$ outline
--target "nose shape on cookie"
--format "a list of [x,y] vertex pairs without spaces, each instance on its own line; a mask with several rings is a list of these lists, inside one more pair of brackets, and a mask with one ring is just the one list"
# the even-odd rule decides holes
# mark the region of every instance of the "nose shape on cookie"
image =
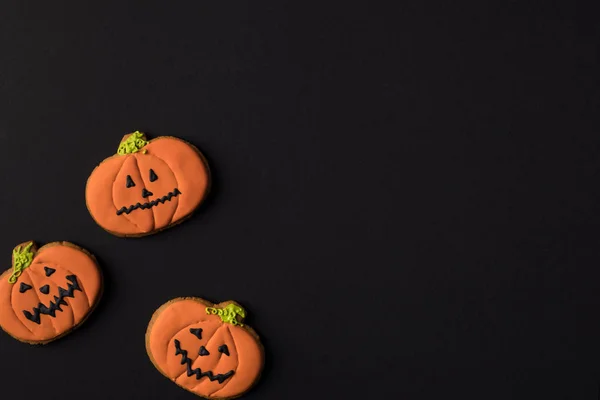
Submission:
[[145,189],[147,188],[143,188],[142,191],[142,197],[145,198],[146,198],[153,195],[153,193],[147,190]]

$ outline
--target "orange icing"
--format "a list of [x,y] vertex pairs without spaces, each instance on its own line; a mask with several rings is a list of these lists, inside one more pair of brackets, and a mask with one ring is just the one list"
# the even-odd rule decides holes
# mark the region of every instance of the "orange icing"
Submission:
[[[195,147],[180,139],[172,137],[159,137],[150,141],[141,151],[130,154],[110,156],[94,169],[88,180],[86,188],[86,200],[89,211],[96,222],[106,230],[117,235],[145,235],[168,227],[188,216],[201,204],[209,188],[209,170],[200,153]],[[124,207],[134,206],[138,203],[143,204],[157,200],[171,193],[176,189],[181,193],[168,200],[145,209],[139,208],[117,216],[117,211]],[[150,168],[159,178],[153,182],[150,181]],[[128,175],[136,185],[128,188],[126,184]],[[143,189],[153,194],[143,198]]]
[[[55,242],[42,247],[36,252],[31,264],[13,284],[8,281],[13,269],[6,270],[0,277],[0,327],[12,336],[19,340],[32,343],[44,343],[55,339],[63,335],[81,323],[93,309],[100,297],[102,280],[101,274],[94,259],[85,252],[66,242]],[[47,306],[59,295],[59,286],[66,289],[68,282],[65,277],[73,274],[77,276],[77,281],[81,291],[74,291],[74,296],[63,299],[68,305],[61,305],[62,312],[56,309],[55,318],[48,315],[40,315],[40,325],[26,318],[23,311],[31,311],[41,303]],[[33,287],[29,290],[20,294],[21,282]],[[50,289],[48,294],[41,293],[39,288],[48,284]],[[46,276],[44,266],[56,270],[51,276]]]
[[[162,306],[154,315],[148,329],[146,340],[148,354],[159,371],[178,385],[202,397],[213,399],[235,397],[249,390],[259,377],[264,360],[263,351],[256,333],[246,326],[236,326],[223,322],[219,316],[206,314],[206,306],[215,306],[200,299],[184,298],[174,300]],[[214,374],[225,374],[231,370],[235,373],[220,384],[217,380],[211,381],[207,376],[198,380],[195,375],[187,376],[187,365],[182,365],[182,356],[176,354],[175,340],[179,342],[182,349],[187,350],[187,357],[193,360],[191,369],[199,368],[203,372],[210,371]],[[217,348],[226,344],[230,355],[221,354]],[[202,329],[201,339],[191,333],[189,329]],[[203,345],[210,354],[205,356],[199,356],[199,350]]]

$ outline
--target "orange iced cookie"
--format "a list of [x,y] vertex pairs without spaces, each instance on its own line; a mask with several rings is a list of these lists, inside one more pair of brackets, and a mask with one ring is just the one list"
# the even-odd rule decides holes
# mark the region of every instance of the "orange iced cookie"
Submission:
[[94,309],[101,295],[102,283],[102,276],[94,257],[85,250],[68,242],[54,242],[37,249],[33,241],[28,241],[13,249],[12,268],[0,275],[0,327],[17,340],[32,344],[44,344],[64,336],[82,323]]
[[108,232],[118,236],[144,236],[170,227],[182,221],[193,213],[203,201],[209,189],[210,179],[209,170],[204,158],[197,148],[183,140],[174,137],[162,136],[148,141],[142,132],[134,132],[124,137],[116,154],[106,159],[95,168],[87,181],[86,192],[86,201],[89,212],[97,223]]
[[246,313],[240,305],[232,301],[224,302],[216,305],[199,298],[176,298],[161,306],[154,314],[149,324],[146,336],[146,346],[149,357],[154,365],[161,373],[181,387],[201,397],[212,399],[228,399],[240,396],[249,390],[259,378],[264,362],[263,348],[255,331],[242,323]]

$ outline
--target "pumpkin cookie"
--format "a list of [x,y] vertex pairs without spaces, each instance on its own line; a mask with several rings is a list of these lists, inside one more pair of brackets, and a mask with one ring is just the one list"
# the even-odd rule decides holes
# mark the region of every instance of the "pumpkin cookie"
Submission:
[[12,261],[12,268],[0,275],[0,327],[17,340],[32,344],[44,344],[62,337],[80,325],[94,309],[101,295],[102,283],[102,276],[94,257],[85,250],[68,242],[54,242],[37,249],[33,241],[29,241],[18,246],[13,250]]
[[131,237],[148,235],[167,228],[181,222],[195,211],[203,201],[209,189],[210,175],[206,161],[197,148],[183,140],[173,137],[163,136],[147,141],[145,134],[136,131],[124,137],[116,154],[106,159],[95,168],[88,179],[86,187],[86,201],[88,209],[94,220],[103,228],[114,235]]
[[264,360],[263,349],[258,336],[253,329],[241,323],[246,314],[240,305],[232,301],[224,302],[216,305],[199,298],[176,298],[161,306],[154,314],[149,324],[146,336],[146,346],[149,357],[156,368],[165,376],[183,388],[199,396],[210,399],[228,399],[237,397],[248,391],[259,378]]

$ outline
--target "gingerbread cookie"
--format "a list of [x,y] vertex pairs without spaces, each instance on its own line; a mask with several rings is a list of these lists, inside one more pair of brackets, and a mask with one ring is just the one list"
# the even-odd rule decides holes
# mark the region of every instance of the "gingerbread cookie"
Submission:
[[12,267],[0,276],[0,327],[17,340],[32,344],[44,344],[62,337],[80,325],[94,309],[101,295],[102,283],[102,276],[94,257],[85,250],[68,242],[54,242],[37,249],[33,241],[29,241],[18,246],[13,250]]
[[254,330],[241,322],[246,315],[244,308],[231,300],[216,305],[199,298],[176,298],[161,306],[154,314],[149,324],[146,336],[146,346],[149,357],[156,368],[165,376],[183,388],[199,396],[210,399],[228,399],[237,397],[248,391],[259,378],[264,362],[264,352],[258,336]]
[[181,222],[192,214],[203,201],[209,189],[210,175],[206,161],[197,148],[183,140],[173,137],[163,136],[147,141],[145,134],[136,131],[124,137],[116,154],[106,159],[95,168],[88,179],[86,189],[86,201],[89,212],[97,223],[108,232],[118,236],[144,236],[170,227]]

